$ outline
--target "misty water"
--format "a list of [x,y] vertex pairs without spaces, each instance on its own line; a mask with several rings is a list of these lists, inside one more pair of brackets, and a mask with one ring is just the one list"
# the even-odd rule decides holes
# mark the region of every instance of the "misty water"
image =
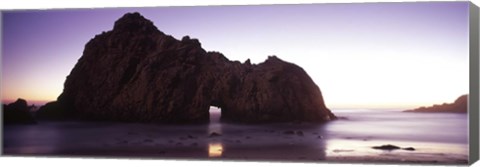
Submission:
[[[219,122],[220,112],[214,110],[211,114],[211,123],[203,125],[171,125],[126,123],[70,122],[40,122],[36,125],[26,125],[4,126],[3,152],[7,155],[30,155],[106,157],[172,158],[185,158],[189,159],[208,158],[212,159],[271,160],[302,161],[341,161],[345,158],[357,157],[367,158],[366,160],[385,160],[415,162],[434,162],[465,163],[468,158],[468,123],[467,114],[443,113],[407,113],[398,111],[354,110],[333,110],[340,119],[322,124],[292,123],[252,125],[231,124]],[[416,151],[398,150],[389,151],[373,149],[370,147],[391,144],[401,147],[413,147]],[[219,136],[210,136],[214,131]]]

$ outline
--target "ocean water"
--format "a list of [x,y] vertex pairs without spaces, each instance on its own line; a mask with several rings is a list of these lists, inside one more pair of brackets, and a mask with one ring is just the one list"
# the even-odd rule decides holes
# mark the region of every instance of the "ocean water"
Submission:
[[333,137],[337,136],[366,137],[388,140],[424,141],[447,143],[466,144],[468,143],[468,114],[448,113],[419,113],[392,111],[375,110],[359,111],[344,110],[335,112],[335,114],[342,119],[328,124],[326,128],[329,134]]
[[[407,113],[398,111],[372,110],[332,110],[341,119],[321,124],[295,123],[248,125],[222,123],[218,121],[220,111],[211,111],[211,123],[202,125],[173,125],[97,122],[41,122],[36,125],[26,125],[4,126],[3,153],[7,155],[30,155],[100,157],[178,158],[199,159],[281,160],[286,161],[357,161],[458,163],[464,164],[468,158],[468,124],[467,114],[439,113]],[[398,150],[389,151],[372,149],[371,147],[379,145],[392,144],[403,148],[412,146],[416,151]],[[214,131],[219,136],[210,136]]]
[[[325,131],[329,138],[326,143],[328,156],[344,156],[348,157],[355,156],[395,156],[404,161],[420,162],[424,160],[428,162],[448,162],[449,159],[458,162],[465,162],[468,157],[468,115],[455,113],[417,113],[396,111],[374,110],[338,110],[334,112],[340,119],[326,124]],[[409,147],[413,147],[415,151],[398,150],[392,151],[387,151],[371,149],[372,146],[386,145],[391,144],[404,148]],[[346,150],[356,150],[354,151],[344,151]]]

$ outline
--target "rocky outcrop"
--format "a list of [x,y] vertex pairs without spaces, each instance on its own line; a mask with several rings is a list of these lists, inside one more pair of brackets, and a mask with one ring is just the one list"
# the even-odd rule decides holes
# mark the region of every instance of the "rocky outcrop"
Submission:
[[59,102],[55,101],[53,102],[49,102],[44,105],[40,107],[36,113],[36,118],[40,120],[69,120],[74,119],[73,115],[66,110],[64,106],[62,106]]
[[406,112],[446,112],[463,113],[467,113],[468,111],[468,95],[463,95],[458,98],[452,103],[446,103],[439,105],[435,105],[427,107],[422,107],[411,110],[407,110]]
[[377,149],[382,150],[391,151],[400,149],[410,151],[415,151],[415,148],[411,147],[400,148],[400,147],[394,145],[388,144],[387,145],[377,146],[372,147],[373,149]]
[[209,122],[209,106],[216,106],[221,108],[221,119],[225,121],[248,123],[279,122],[299,121],[316,122],[331,120],[335,117],[325,105],[319,88],[301,67],[284,61],[275,56],[270,56],[265,62],[258,64],[251,64],[249,60],[244,63],[228,60],[222,53],[205,51],[198,40],[186,36],[178,40],[158,30],[153,23],[137,13],[128,13],[115,22],[113,30],[97,35],[87,43],[83,54],[65,81],[63,93],[58,97],[57,102],[53,102],[42,108],[42,112],[52,114],[92,120],[100,120],[175,123],[194,123]]
[[13,124],[35,124],[36,122],[33,118],[30,112],[29,106],[27,104],[26,100],[22,99],[17,99],[16,101],[7,105],[4,104],[3,107],[4,124],[6,125]]

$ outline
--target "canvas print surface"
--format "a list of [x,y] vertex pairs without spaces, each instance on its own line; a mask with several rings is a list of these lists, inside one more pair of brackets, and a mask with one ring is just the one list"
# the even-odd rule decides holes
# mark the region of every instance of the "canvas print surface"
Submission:
[[342,4],[210,6],[48,10],[2,11],[2,54],[3,154],[17,156],[51,156],[229,160],[268,161],[459,164],[468,164],[468,122],[469,62],[468,2],[424,2],[420,3],[378,3]]

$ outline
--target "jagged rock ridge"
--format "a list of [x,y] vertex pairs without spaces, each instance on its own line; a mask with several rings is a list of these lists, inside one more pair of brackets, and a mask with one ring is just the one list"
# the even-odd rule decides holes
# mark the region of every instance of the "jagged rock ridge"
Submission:
[[408,110],[405,112],[448,112],[463,113],[467,113],[468,111],[468,95],[463,95],[459,97],[452,103],[446,103],[439,105],[437,104],[432,106],[426,107],[420,107],[412,110]]
[[35,124],[36,122],[35,120],[30,112],[30,108],[28,105],[26,100],[22,99],[19,98],[14,102],[7,105],[3,104],[3,120],[5,125],[14,124]]
[[145,122],[180,123],[189,123],[208,122],[210,105],[220,107],[222,111],[221,119],[227,121],[249,123],[299,121],[320,122],[336,118],[325,105],[322,95],[318,87],[303,69],[296,65],[284,61],[274,56],[270,56],[265,62],[255,65],[247,61],[243,64],[237,61],[230,61],[219,52],[207,52],[202,48],[199,41],[186,36],[180,41],[158,30],[153,24],[138,13],[128,13],[115,22],[113,30],[97,35],[87,43],[83,54],[65,81],[63,93],[58,97],[57,101],[48,104],[40,109],[46,117],[54,117],[59,118],[72,117],[93,120],[103,120]]

